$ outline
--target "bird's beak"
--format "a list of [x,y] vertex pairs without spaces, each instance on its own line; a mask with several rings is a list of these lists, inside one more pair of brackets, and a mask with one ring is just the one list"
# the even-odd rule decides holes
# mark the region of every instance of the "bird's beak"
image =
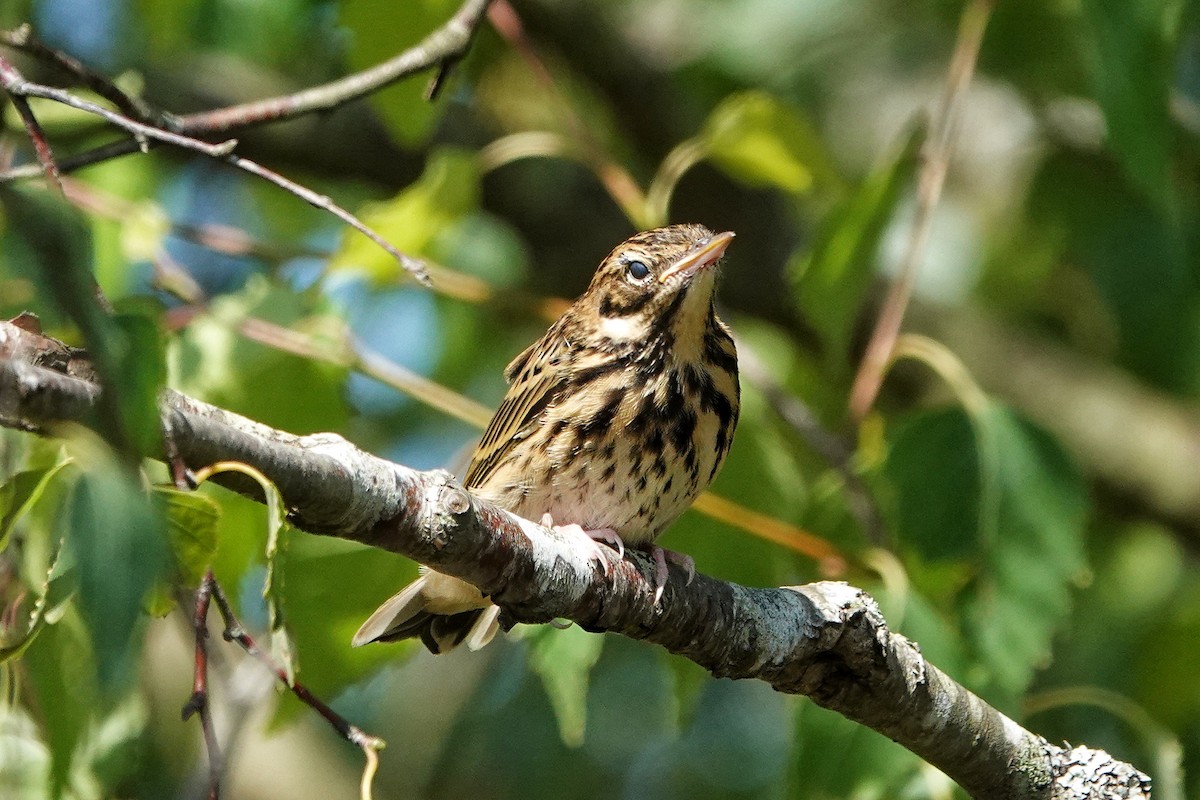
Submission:
[[694,248],[685,255],[667,267],[658,277],[659,283],[663,283],[678,275],[687,278],[700,270],[715,264],[723,254],[735,236],[735,232],[727,231],[715,235],[702,244]]

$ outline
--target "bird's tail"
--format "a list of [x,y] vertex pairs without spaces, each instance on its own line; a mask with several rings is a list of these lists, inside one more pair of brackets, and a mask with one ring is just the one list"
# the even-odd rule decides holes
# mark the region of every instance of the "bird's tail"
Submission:
[[444,653],[465,642],[469,650],[478,650],[490,642],[499,628],[499,608],[486,599],[474,586],[458,579],[430,570],[424,570],[418,578],[381,605],[362,625],[352,640],[353,646],[418,637],[433,654]]

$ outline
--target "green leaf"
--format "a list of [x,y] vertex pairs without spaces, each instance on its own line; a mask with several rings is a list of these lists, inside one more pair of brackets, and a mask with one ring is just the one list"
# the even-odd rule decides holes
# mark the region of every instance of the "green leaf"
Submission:
[[529,666],[540,676],[556,717],[561,738],[568,747],[577,747],[583,744],[586,726],[589,675],[600,656],[604,641],[601,635],[585,631],[574,624],[563,631],[550,626],[538,626],[530,632]]
[[904,189],[911,183],[918,161],[917,154],[924,136],[922,131],[915,131],[889,159],[865,178],[861,185],[823,220],[810,249],[797,254],[788,267],[801,313],[824,339],[826,367],[835,374],[844,373],[850,367],[848,354],[856,320],[875,270],[879,243]]
[[161,577],[168,558],[162,513],[130,475],[98,447],[84,438],[72,443],[83,470],[60,520],[79,573],[78,606],[92,636],[100,688],[108,695],[125,686],[134,669],[143,631],[140,618],[146,594]]
[[1096,97],[1105,115],[1110,143],[1134,182],[1145,195],[1164,207],[1172,204],[1170,165],[1172,137],[1169,103],[1175,72],[1175,51],[1181,13],[1185,5],[1174,0],[1083,0],[1082,9],[1093,47],[1093,81]]
[[197,587],[216,556],[218,537],[217,527],[221,517],[221,507],[211,498],[192,492],[181,491],[169,486],[157,486],[153,489],[156,500],[161,503],[165,511],[169,544],[174,563],[175,580],[159,585],[146,610],[153,616],[163,617],[176,606],[174,586]]
[[86,627],[74,614],[68,614],[60,623],[46,627],[24,654],[23,662],[35,697],[45,740],[50,749],[51,758],[50,791],[52,797],[60,797],[67,784],[77,747],[84,736],[96,705],[95,663]]
[[49,569],[40,595],[34,605],[25,633],[14,640],[5,640],[0,647],[0,664],[22,655],[33,642],[46,624],[57,620],[61,615],[61,611],[76,591],[78,578],[73,558],[61,549]]
[[156,496],[164,503],[170,545],[176,568],[185,586],[198,586],[216,554],[218,537],[217,527],[221,517],[221,507],[210,498],[193,492],[187,492],[164,486],[159,486],[154,489]]
[[712,161],[735,178],[753,186],[774,187],[793,194],[803,194],[811,188],[815,180],[835,180],[828,156],[818,134],[798,111],[772,96],[760,91],[747,91],[729,96],[712,112],[699,137]]
[[[478,208],[480,193],[480,170],[477,153],[451,148],[441,148],[433,152],[420,179],[386,202],[369,204],[358,212],[362,221],[405,254],[415,255],[425,254],[438,237]],[[402,270],[395,259],[359,232],[347,229],[341,245],[330,261],[330,270],[355,270],[366,274],[378,282],[395,280]]]
[[24,471],[16,474],[0,488],[0,551],[6,549],[15,523],[36,504],[51,481],[68,462],[62,461],[51,467]]
[[[957,408],[924,412],[902,425],[893,436],[885,471],[896,494],[896,525],[901,540],[929,563],[958,560],[973,563],[976,575],[952,602],[965,610],[960,624],[979,667],[979,682],[1002,699],[1013,700],[1028,684],[1034,669],[1048,657],[1052,635],[1069,611],[1071,586],[1085,568],[1083,537],[1088,498],[1081,476],[1052,437],[998,404],[988,404],[971,416]],[[914,581],[921,584],[923,567],[914,566]]]

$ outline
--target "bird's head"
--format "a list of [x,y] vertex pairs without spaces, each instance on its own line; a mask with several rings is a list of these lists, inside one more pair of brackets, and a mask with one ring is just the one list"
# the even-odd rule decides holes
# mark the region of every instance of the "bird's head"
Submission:
[[645,339],[671,332],[678,339],[691,335],[702,336],[712,313],[717,263],[734,237],[734,232],[714,233],[701,224],[680,224],[639,233],[619,245],[601,263],[587,291],[577,303],[578,310],[594,318],[602,335],[621,341]]

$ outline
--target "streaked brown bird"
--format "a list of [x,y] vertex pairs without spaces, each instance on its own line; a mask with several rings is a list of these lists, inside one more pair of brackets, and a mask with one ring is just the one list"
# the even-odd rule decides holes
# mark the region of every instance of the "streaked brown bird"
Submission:
[[[508,364],[505,375],[511,386],[473,454],[463,484],[471,492],[516,514],[579,536],[583,545],[598,550],[597,540],[609,542],[622,556],[625,544],[648,551],[656,563],[655,602],[661,597],[671,560],[695,574],[691,558],[654,545],[656,537],[682,514],[715,477],[730,446],[740,407],[736,351],[732,338],[714,310],[715,266],[734,237],[732,231],[716,234],[701,225],[684,224],[639,233],[617,247],[601,263],[586,292],[533,344]],[[497,631],[499,609],[469,583],[423,568],[423,575],[382,605],[358,630],[353,645],[419,636],[432,653],[444,652],[465,641],[472,650],[485,646]],[[608,562],[596,553],[606,571]]]

